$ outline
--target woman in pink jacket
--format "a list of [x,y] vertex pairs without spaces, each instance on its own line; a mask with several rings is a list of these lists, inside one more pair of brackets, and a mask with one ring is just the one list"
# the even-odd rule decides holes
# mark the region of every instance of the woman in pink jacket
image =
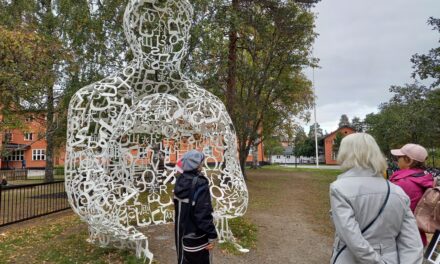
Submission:
[[[425,162],[428,156],[428,153],[426,149],[420,145],[414,144],[406,144],[400,149],[391,150],[391,154],[397,157],[398,163],[400,170],[396,171],[390,178],[390,181],[402,188],[409,197],[411,201],[410,207],[414,214],[416,206],[423,195],[426,189],[433,187],[434,183],[432,175],[425,172]],[[426,234],[420,230],[421,238],[424,246],[427,246],[427,241]]]

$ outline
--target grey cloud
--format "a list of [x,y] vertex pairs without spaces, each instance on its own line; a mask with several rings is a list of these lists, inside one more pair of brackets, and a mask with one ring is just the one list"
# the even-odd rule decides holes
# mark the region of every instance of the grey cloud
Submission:
[[[348,114],[351,119],[356,114],[361,117],[377,108],[380,103],[387,101],[390,97],[388,90],[391,85],[401,85],[413,81],[410,76],[412,71],[410,57],[416,53],[426,53],[429,49],[437,46],[439,35],[425,23],[429,16],[439,16],[440,0],[424,0],[420,1],[406,0],[371,0],[367,1],[353,0],[323,0],[316,6],[317,18],[317,26],[316,30],[320,35],[315,44],[315,56],[320,58],[321,69],[315,69],[315,83],[318,99],[318,122],[324,126],[333,127],[337,125],[341,114]],[[311,70],[307,75],[311,77]]]

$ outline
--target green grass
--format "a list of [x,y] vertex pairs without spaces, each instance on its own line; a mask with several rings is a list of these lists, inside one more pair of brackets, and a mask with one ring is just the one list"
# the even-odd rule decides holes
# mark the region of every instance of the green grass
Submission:
[[[239,245],[246,249],[252,249],[256,247],[257,237],[257,226],[245,218],[240,217],[229,220],[229,225]],[[218,246],[224,251],[230,254],[236,255],[240,253],[232,242],[226,241]]]
[[[30,179],[24,180],[8,181],[9,184],[14,185],[18,185],[35,184],[44,183],[44,176],[39,176],[37,177],[31,177]],[[55,175],[54,178],[55,181],[64,180],[64,175]]]
[[314,168],[300,168],[288,167],[276,165],[268,165],[261,168],[264,170],[286,171],[291,172],[301,172],[312,173],[318,176],[330,177],[334,177],[342,173],[342,170],[338,169],[328,169],[324,168],[320,169]]
[[64,263],[68,264],[81,263],[119,263],[140,264],[145,262],[136,258],[133,252],[125,250],[119,250],[111,248],[101,248],[86,241],[88,237],[88,233],[86,225],[81,222],[78,217],[72,215],[60,218],[47,225],[41,225],[12,232],[5,232],[0,235],[0,263]]

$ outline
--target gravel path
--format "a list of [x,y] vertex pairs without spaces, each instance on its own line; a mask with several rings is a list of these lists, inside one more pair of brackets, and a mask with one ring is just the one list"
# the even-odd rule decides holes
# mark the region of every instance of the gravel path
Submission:
[[[236,256],[226,254],[217,248],[214,252],[214,264],[240,264],[244,263],[261,264],[284,264],[288,263],[309,264],[328,263],[330,258],[332,238],[327,235],[323,235],[316,232],[316,228],[304,214],[307,197],[310,193],[304,185],[304,179],[311,175],[296,175],[266,176],[263,172],[255,175],[248,182],[251,202],[246,217],[258,226],[258,240],[256,249],[252,249],[249,253]],[[155,259],[161,263],[175,263],[176,259],[173,238],[173,227],[168,225],[154,228],[147,231],[152,239],[150,246],[155,255]]]

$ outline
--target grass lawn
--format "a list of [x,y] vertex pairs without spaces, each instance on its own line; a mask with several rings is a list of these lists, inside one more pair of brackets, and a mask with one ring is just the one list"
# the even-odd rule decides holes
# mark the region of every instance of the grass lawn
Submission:
[[[62,213],[46,218],[41,218],[4,229],[0,229],[0,263],[137,263],[145,263],[135,258],[134,252],[107,248],[100,248],[87,242],[88,235],[87,226],[74,214]],[[249,180],[248,187],[254,195],[250,197],[250,206],[253,211],[264,210],[272,205],[266,194],[259,195],[259,188],[265,187],[271,193],[276,193],[279,188],[292,188],[293,193],[299,185],[308,192],[302,198],[295,202],[302,208],[305,218],[311,225],[314,231],[331,236],[333,232],[328,214],[329,207],[328,190],[330,184],[340,172],[336,170],[293,168],[288,168],[277,166],[268,166],[263,168],[249,171]],[[253,246],[257,230],[252,229],[251,232],[242,232],[242,242],[249,238],[249,247]],[[262,183],[252,179],[255,174],[264,174],[272,180]],[[245,217],[246,220],[242,222],[238,221],[233,229],[246,225],[249,230],[252,225],[252,219]],[[290,177],[294,177],[295,187],[286,185]],[[235,232],[239,236],[241,232]]]
[[[24,180],[8,181],[9,184],[14,185],[19,185],[34,184],[44,183],[44,178],[43,176],[40,176],[36,177],[31,177],[30,179]],[[55,182],[56,181],[64,180],[64,175],[55,175],[54,178]]]

